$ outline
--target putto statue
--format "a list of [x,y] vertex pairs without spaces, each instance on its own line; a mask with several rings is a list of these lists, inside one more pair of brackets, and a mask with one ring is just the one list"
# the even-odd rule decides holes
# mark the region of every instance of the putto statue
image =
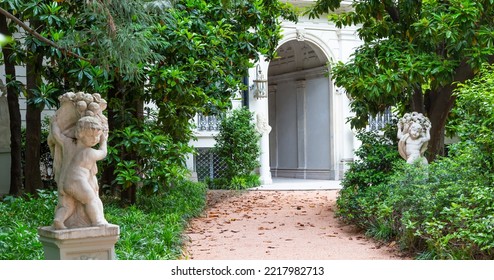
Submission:
[[[59,97],[61,105],[51,121],[51,128],[48,142],[54,161],[54,174],[58,189],[58,204],[55,210],[55,216],[53,225],[55,229],[73,228],[105,225],[109,223],[104,219],[103,205],[99,196],[99,188],[96,176],[97,172],[97,161],[104,159],[107,154],[108,122],[102,112],[106,109],[107,103],[98,93],[92,94],[80,92],[68,92]],[[99,143],[99,149],[92,148]]]
[[406,113],[398,122],[398,129],[397,136],[399,140],[398,147],[400,155],[410,164],[418,161],[423,164],[428,164],[427,160],[424,156],[424,154],[427,149],[428,142],[430,138],[431,121],[421,113],[413,112],[411,113]]
[[258,116],[257,117],[256,128],[258,132],[262,135],[267,134],[265,133],[269,134],[272,128],[269,125],[268,121],[265,115],[260,113],[256,115]]

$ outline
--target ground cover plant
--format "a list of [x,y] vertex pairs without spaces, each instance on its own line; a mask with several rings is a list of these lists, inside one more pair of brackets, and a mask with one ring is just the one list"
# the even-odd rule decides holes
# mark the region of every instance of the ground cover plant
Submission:
[[369,208],[373,207],[371,202],[383,195],[378,189],[380,185],[385,183],[388,177],[393,171],[393,167],[394,163],[400,160],[394,135],[390,135],[393,132],[392,127],[387,127],[387,133],[381,134],[374,131],[361,131],[357,134],[357,138],[361,141],[361,146],[356,152],[357,159],[351,164],[349,170],[342,181],[343,188],[340,192],[337,202],[338,210],[338,215],[347,222],[354,223],[366,229],[372,222],[372,213]]
[[[182,257],[182,233],[189,219],[201,213],[205,205],[206,189],[203,184],[184,181],[166,191],[153,195],[140,195],[137,203],[127,208],[121,208],[117,199],[102,197],[105,207],[105,216],[109,222],[120,226],[120,237],[115,247],[118,260],[141,260],[176,259]],[[56,192],[49,190],[39,190],[37,196],[18,197],[6,196],[0,204],[0,260],[39,260],[44,258],[42,244],[38,241],[37,230],[39,226],[51,225],[57,198]]]

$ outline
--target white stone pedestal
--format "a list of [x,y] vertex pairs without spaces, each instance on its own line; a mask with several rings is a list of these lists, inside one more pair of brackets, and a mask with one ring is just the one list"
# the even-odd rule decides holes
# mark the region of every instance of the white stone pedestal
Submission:
[[77,228],[60,230],[56,230],[51,226],[41,227],[38,229],[39,239],[43,245],[45,254],[45,259],[50,260],[112,260],[116,259],[114,245],[117,241],[119,237],[119,226],[111,224],[105,226]]

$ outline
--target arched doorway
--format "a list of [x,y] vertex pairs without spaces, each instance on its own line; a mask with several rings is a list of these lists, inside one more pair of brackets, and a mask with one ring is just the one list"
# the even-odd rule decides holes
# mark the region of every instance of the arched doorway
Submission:
[[269,121],[272,128],[270,135],[270,166],[273,177],[313,179],[335,179],[335,170],[333,163],[331,116],[331,108],[332,102],[330,86],[330,79],[326,76],[328,59],[319,47],[308,41],[291,40],[281,45],[277,50],[278,58],[271,61],[268,70],[269,92]]

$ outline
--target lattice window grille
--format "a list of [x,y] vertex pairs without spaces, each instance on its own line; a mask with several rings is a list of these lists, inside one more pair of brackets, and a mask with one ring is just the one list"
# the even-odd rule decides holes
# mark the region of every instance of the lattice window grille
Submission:
[[197,153],[195,157],[196,167],[197,176],[199,181],[204,181],[207,177],[212,179],[221,177],[221,173],[225,170],[226,166],[218,156],[209,148],[199,148]]

